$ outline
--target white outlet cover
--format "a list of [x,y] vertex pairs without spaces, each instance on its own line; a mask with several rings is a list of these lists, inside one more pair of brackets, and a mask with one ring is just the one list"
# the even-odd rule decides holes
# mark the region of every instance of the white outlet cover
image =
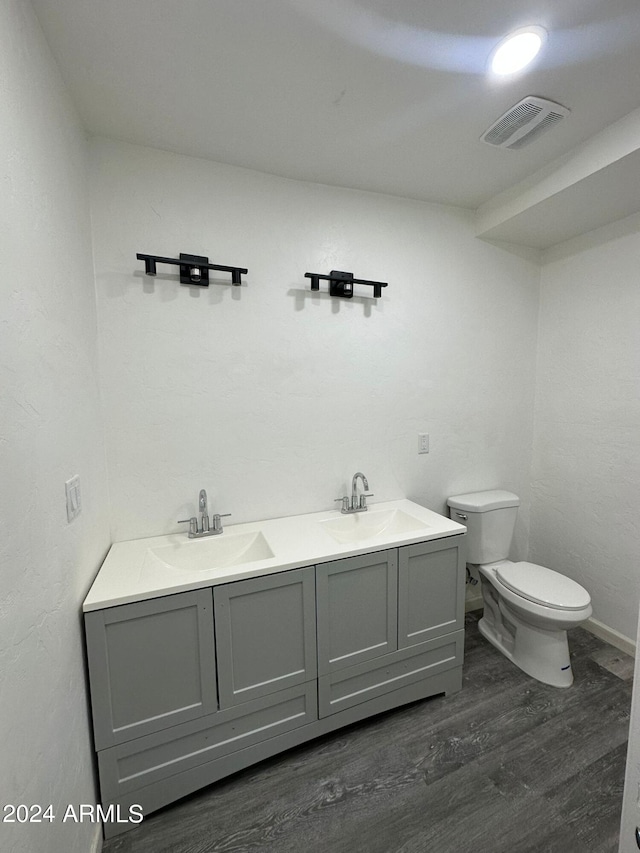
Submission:
[[68,522],[73,521],[80,513],[82,508],[81,499],[79,475],[76,475],[65,482],[66,504]]

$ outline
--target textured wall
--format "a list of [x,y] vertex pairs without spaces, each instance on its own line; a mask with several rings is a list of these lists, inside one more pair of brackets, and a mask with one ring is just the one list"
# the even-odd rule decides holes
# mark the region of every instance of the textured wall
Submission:
[[592,595],[595,618],[629,638],[635,638],[640,588],[640,363],[638,261],[640,254],[640,234],[636,232],[600,245],[593,234],[592,247],[548,264],[542,271],[537,392],[532,480],[532,504],[530,558],[563,572],[584,585]]
[[[501,485],[523,495],[520,538],[525,543],[532,424],[539,269],[536,265],[474,239],[470,215],[453,209],[293,181],[149,149],[96,139],[93,144],[92,214],[114,539],[136,538],[177,530],[176,520],[193,513],[199,487],[207,488],[214,508],[233,513],[233,522],[327,509],[346,489],[355,470],[365,471],[376,501],[406,496],[442,512],[448,494]],[[136,251],[176,257],[180,252],[208,255],[213,262],[248,267],[247,286],[233,289],[224,282],[202,291],[178,285],[171,268],[159,266],[157,279],[145,278]],[[342,268],[362,277],[390,282],[379,303],[368,297],[342,301],[311,293],[305,271],[326,273]],[[431,453],[417,455],[417,433],[430,433]]]
[[[2,803],[52,804],[59,820],[52,824],[0,824],[0,850],[15,853],[89,853],[96,826],[60,822],[67,804],[95,802],[84,680],[80,604],[108,545],[106,481],[97,381],[96,324],[86,181],[86,144],[28,3],[9,0],[0,4],[0,153],[3,166],[0,202],[2,265],[0,280],[0,573],[0,755]],[[67,525],[64,483],[73,474],[80,474],[85,511],[71,525]]]

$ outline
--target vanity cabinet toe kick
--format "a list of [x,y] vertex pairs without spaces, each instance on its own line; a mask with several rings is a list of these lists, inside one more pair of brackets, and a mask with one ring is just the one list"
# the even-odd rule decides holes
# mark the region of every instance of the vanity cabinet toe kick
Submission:
[[[461,688],[464,638],[464,566],[460,534],[444,538],[109,608],[85,613],[85,624],[94,733],[103,808],[115,805],[124,814],[131,805],[141,806],[145,815],[232,773],[310,739],[403,704],[438,694],[455,692]],[[103,826],[107,838],[134,827],[135,823],[115,822]]]

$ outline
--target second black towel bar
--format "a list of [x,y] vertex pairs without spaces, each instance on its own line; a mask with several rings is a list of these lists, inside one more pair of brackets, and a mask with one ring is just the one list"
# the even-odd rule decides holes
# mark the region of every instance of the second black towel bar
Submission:
[[353,284],[365,285],[373,287],[373,294],[374,298],[379,298],[382,294],[382,288],[387,287],[387,283],[371,281],[354,278],[353,274],[349,272],[332,270],[329,275],[325,275],[306,272],[304,276],[311,279],[311,290],[318,291],[320,280],[324,280],[329,281],[329,295],[347,298],[352,298],[354,294]]

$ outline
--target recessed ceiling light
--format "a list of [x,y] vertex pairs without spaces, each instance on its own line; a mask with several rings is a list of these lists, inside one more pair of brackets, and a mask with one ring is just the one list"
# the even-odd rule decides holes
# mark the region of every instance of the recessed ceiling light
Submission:
[[500,76],[514,73],[524,68],[533,60],[540,50],[547,34],[543,28],[538,26],[531,26],[518,29],[502,40],[492,54],[490,62],[491,71],[495,74]]

